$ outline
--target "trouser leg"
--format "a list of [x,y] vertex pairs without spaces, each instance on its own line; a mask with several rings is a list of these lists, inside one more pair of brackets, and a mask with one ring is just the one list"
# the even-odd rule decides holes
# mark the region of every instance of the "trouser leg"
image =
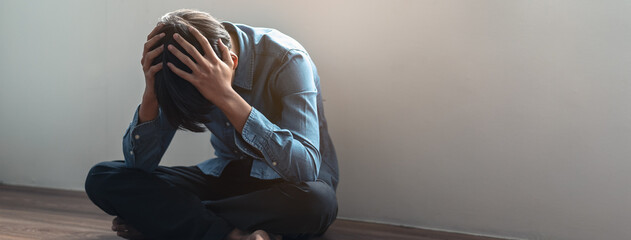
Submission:
[[286,239],[302,239],[323,234],[336,218],[338,208],[335,193],[332,187],[321,181],[294,183],[285,182],[273,185],[269,188],[218,200],[204,201],[204,205],[213,212],[240,229],[251,231],[261,229],[271,233],[280,234]]
[[93,167],[86,181],[86,191],[94,203],[110,215],[118,215],[147,236],[168,239],[216,239],[220,239],[235,227],[248,231],[261,229],[273,233],[283,235],[285,239],[297,239],[322,234],[335,219],[337,212],[337,202],[333,188],[321,181],[298,183],[291,183],[280,180],[262,180],[249,177],[250,163],[236,162],[227,166],[221,179],[205,175],[195,167],[158,167],[155,172],[149,173],[125,167],[123,162],[104,162]]
[[195,192],[202,191],[203,183],[205,179],[191,170],[160,167],[153,174],[134,169],[127,168],[123,162],[103,162],[95,166],[90,170],[86,182],[86,191],[93,202],[108,214],[118,216],[137,229],[147,237],[158,239],[222,239],[234,228],[228,222],[207,209],[202,205],[201,200]]

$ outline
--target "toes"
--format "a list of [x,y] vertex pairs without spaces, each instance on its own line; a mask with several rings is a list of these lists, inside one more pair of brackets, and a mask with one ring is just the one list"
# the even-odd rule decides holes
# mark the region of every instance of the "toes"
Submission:
[[117,236],[122,237],[120,238],[131,239],[131,237],[128,232],[124,231],[117,231]]
[[112,228],[111,226],[112,231],[124,231],[128,228],[125,227],[125,221],[118,217],[117,217],[113,219],[112,224]]
[[115,231],[120,231],[124,232],[128,231],[127,226],[125,225],[112,225],[112,230]]
[[142,239],[144,238],[143,234],[131,226],[127,224],[124,220],[118,217],[117,217],[113,220],[111,229],[116,232],[117,236],[127,239]]
[[118,225],[124,224],[126,223],[123,219],[119,217],[115,217],[112,222],[113,224]]
[[130,229],[122,231],[117,231],[117,236],[119,236],[126,239],[145,239],[144,235],[137,231],[133,229]]
[[268,234],[268,233],[263,230],[256,230],[251,234],[249,239],[252,240],[271,240]]

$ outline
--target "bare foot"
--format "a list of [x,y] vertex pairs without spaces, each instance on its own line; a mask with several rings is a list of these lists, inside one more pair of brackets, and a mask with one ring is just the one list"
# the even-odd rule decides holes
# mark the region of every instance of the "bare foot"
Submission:
[[245,238],[242,240],[282,240],[282,236],[279,235],[269,234],[263,230],[257,230],[255,231]]
[[269,234],[263,230],[259,230],[252,232],[254,233],[249,234],[236,228],[226,237],[226,240],[282,240],[282,236],[279,235]]
[[118,217],[117,217],[113,219],[112,226],[112,230],[116,232],[117,232],[117,236],[127,239],[131,239],[136,240],[145,239],[145,237],[137,230],[131,226],[127,224],[124,220]]

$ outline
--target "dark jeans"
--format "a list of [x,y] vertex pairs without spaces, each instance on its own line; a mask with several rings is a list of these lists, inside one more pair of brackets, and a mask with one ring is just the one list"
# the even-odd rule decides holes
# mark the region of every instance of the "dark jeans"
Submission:
[[293,183],[282,180],[260,180],[249,176],[250,161],[233,161],[226,168],[220,177],[207,176],[197,166],[185,167],[159,167],[152,173],[126,167],[122,161],[100,162],[90,170],[85,183],[86,192],[91,200],[106,213],[119,217],[151,239],[222,239],[235,228],[247,231],[262,229],[270,233],[283,235],[283,239],[303,239],[322,234],[335,219],[337,214],[337,202],[333,188],[322,181]]

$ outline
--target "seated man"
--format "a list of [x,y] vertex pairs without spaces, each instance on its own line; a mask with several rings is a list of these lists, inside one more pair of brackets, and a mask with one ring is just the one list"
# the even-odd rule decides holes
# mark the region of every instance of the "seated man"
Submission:
[[[207,13],[191,10],[178,10],[165,15],[147,38],[141,62],[144,70],[146,87],[140,104],[123,138],[124,161],[103,162],[96,165],[89,172],[85,185],[86,191],[91,200],[106,213],[115,216],[112,228],[121,237],[133,239],[302,239],[323,234],[337,216],[336,188],[338,180],[337,158],[329,136],[323,110],[319,79],[316,68],[305,49],[293,39],[274,29],[258,28],[227,22],[219,22]],[[211,141],[216,157],[194,166],[186,167],[172,167],[158,166],[177,129],[203,132],[207,127],[212,133]]]

